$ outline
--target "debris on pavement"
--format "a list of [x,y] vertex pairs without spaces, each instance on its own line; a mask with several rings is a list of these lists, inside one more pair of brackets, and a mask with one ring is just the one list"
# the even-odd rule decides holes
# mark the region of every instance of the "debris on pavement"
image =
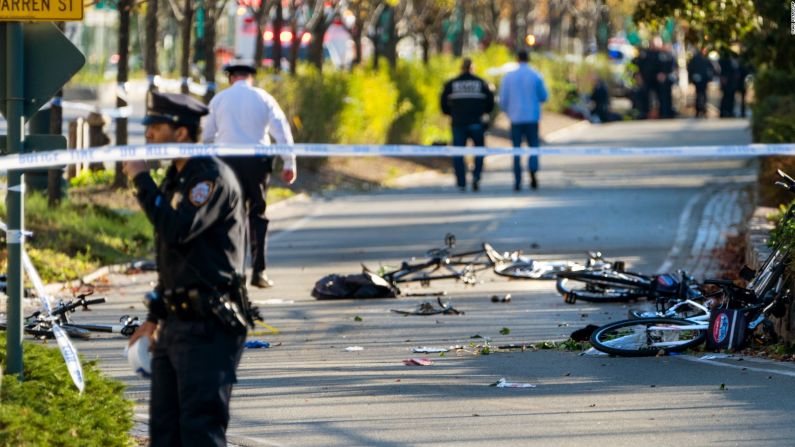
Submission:
[[359,346],[350,346],[345,348],[345,351],[350,352],[363,351],[364,349],[363,347]]
[[505,378],[501,378],[495,383],[488,385],[493,386],[499,388],[534,388],[537,386],[529,383],[507,382]]
[[392,312],[404,315],[432,315],[443,314],[462,315],[465,313],[454,308],[451,301],[442,302],[441,297],[437,297],[438,307],[430,302],[425,302],[418,304],[416,308],[411,311],[406,311],[394,309],[391,309]]
[[249,340],[244,343],[244,347],[246,348],[253,349],[266,348],[270,348],[271,344],[268,342],[256,340]]
[[711,360],[720,359],[733,358],[734,356],[735,355],[727,354],[723,354],[717,353],[715,354],[708,354],[701,357],[700,358],[700,359],[705,360]]
[[575,341],[581,342],[585,341],[589,341],[592,334],[599,326],[592,324],[588,324],[588,325],[571,333],[570,338]]
[[411,359],[407,359],[403,360],[403,364],[409,366],[429,366],[433,364],[433,363],[430,359],[426,358],[409,358]]
[[498,295],[492,295],[491,298],[491,302],[496,303],[506,303],[506,304],[511,302],[511,294],[507,294],[503,297],[499,297]]
[[425,346],[412,348],[412,352],[417,353],[445,353],[451,351],[460,350],[464,347],[459,345],[454,345],[447,348],[439,347],[429,347]]

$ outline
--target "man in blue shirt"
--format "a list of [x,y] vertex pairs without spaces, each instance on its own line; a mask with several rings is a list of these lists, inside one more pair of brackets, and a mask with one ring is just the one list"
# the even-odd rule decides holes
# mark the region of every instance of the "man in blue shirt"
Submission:
[[[511,121],[511,136],[514,147],[520,147],[523,137],[530,147],[537,148],[539,144],[538,124],[541,116],[541,104],[547,100],[548,96],[544,81],[540,74],[529,66],[529,53],[523,50],[517,53],[519,67],[515,70],[506,74],[503,79],[500,88],[499,101],[500,107],[509,117]],[[529,158],[530,185],[535,190],[538,186],[536,175],[539,165],[537,149],[533,149]],[[521,156],[514,156],[514,190],[518,192],[521,188]]]

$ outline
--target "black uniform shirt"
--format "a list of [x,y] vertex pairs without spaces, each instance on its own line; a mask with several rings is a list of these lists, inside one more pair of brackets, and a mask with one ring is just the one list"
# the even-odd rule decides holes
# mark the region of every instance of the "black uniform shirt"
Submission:
[[155,228],[158,273],[160,286],[166,289],[189,288],[218,288],[228,285],[235,273],[243,275],[244,269],[245,245],[245,213],[239,184],[230,168],[216,158],[189,158],[180,173],[171,165],[159,190],[148,173],[141,173],[134,178],[138,201]]
[[452,117],[452,125],[459,126],[481,123],[482,115],[492,112],[494,105],[494,94],[486,83],[480,78],[469,73],[464,73],[445,84],[441,99],[441,107],[443,112]]

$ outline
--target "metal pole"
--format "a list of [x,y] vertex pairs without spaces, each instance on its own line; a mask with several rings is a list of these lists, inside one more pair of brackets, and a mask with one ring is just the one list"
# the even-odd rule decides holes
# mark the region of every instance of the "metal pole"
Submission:
[[[8,303],[7,356],[7,372],[23,378],[22,319],[22,299],[23,289],[21,256],[22,252],[22,243],[21,230],[23,226],[23,172],[14,170],[7,173],[8,185],[6,199],[8,224],[7,245],[8,249],[7,290]],[[7,37],[7,110],[7,145],[9,154],[24,152],[24,119],[23,115],[24,97],[24,74],[23,61],[24,55],[23,24],[18,22],[9,22],[6,27]]]

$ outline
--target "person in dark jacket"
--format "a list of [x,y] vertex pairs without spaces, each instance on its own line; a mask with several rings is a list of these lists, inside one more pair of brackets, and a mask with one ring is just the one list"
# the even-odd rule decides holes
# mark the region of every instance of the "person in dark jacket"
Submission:
[[695,85],[696,98],[695,103],[696,117],[706,117],[707,91],[708,84],[714,77],[716,71],[712,61],[704,56],[704,50],[700,51],[696,50],[687,65],[688,76],[689,82]]
[[719,60],[720,72],[720,83],[722,94],[720,105],[720,118],[731,118],[735,117],[735,96],[739,86],[740,69],[738,61],[735,54],[725,49]]
[[[135,187],[138,202],[155,230],[158,281],[156,298],[150,300],[148,317],[130,338],[130,345],[147,336],[153,345],[151,368],[152,377],[149,422],[151,446],[226,446],[226,431],[229,420],[229,404],[245,337],[246,324],[230,324],[229,310],[238,290],[244,290],[245,229],[246,217],[241,189],[233,171],[219,159],[206,157],[175,159],[160,186],[155,185],[145,161],[124,162],[123,170]],[[202,103],[186,95],[152,92],[147,100],[147,114],[144,120],[147,143],[194,143],[198,138],[200,117],[209,112]]]
[[606,82],[599,77],[597,74],[592,75],[593,89],[590,95],[592,106],[590,110],[592,117],[598,117],[600,123],[606,123],[614,120],[613,114],[610,111],[610,99],[609,90]]
[[[494,105],[494,95],[487,83],[480,78],[472,74],[472,60],[464,57],[461,67],[461,74],[445,84],[441,97],[441,110],[447,115],[451,116],[453,140],[453,146],[466,146],[468,139],[472,140],[474,146],[484,146],[486,125],[483,117],[493,111]],[[457,185],[461,191],[466,191],[466,168],[464,157],[458,156],[452,158]],[[484,156],[476,156],[474,170],[472,174],[472,190],[478,192],[484,160]]]

